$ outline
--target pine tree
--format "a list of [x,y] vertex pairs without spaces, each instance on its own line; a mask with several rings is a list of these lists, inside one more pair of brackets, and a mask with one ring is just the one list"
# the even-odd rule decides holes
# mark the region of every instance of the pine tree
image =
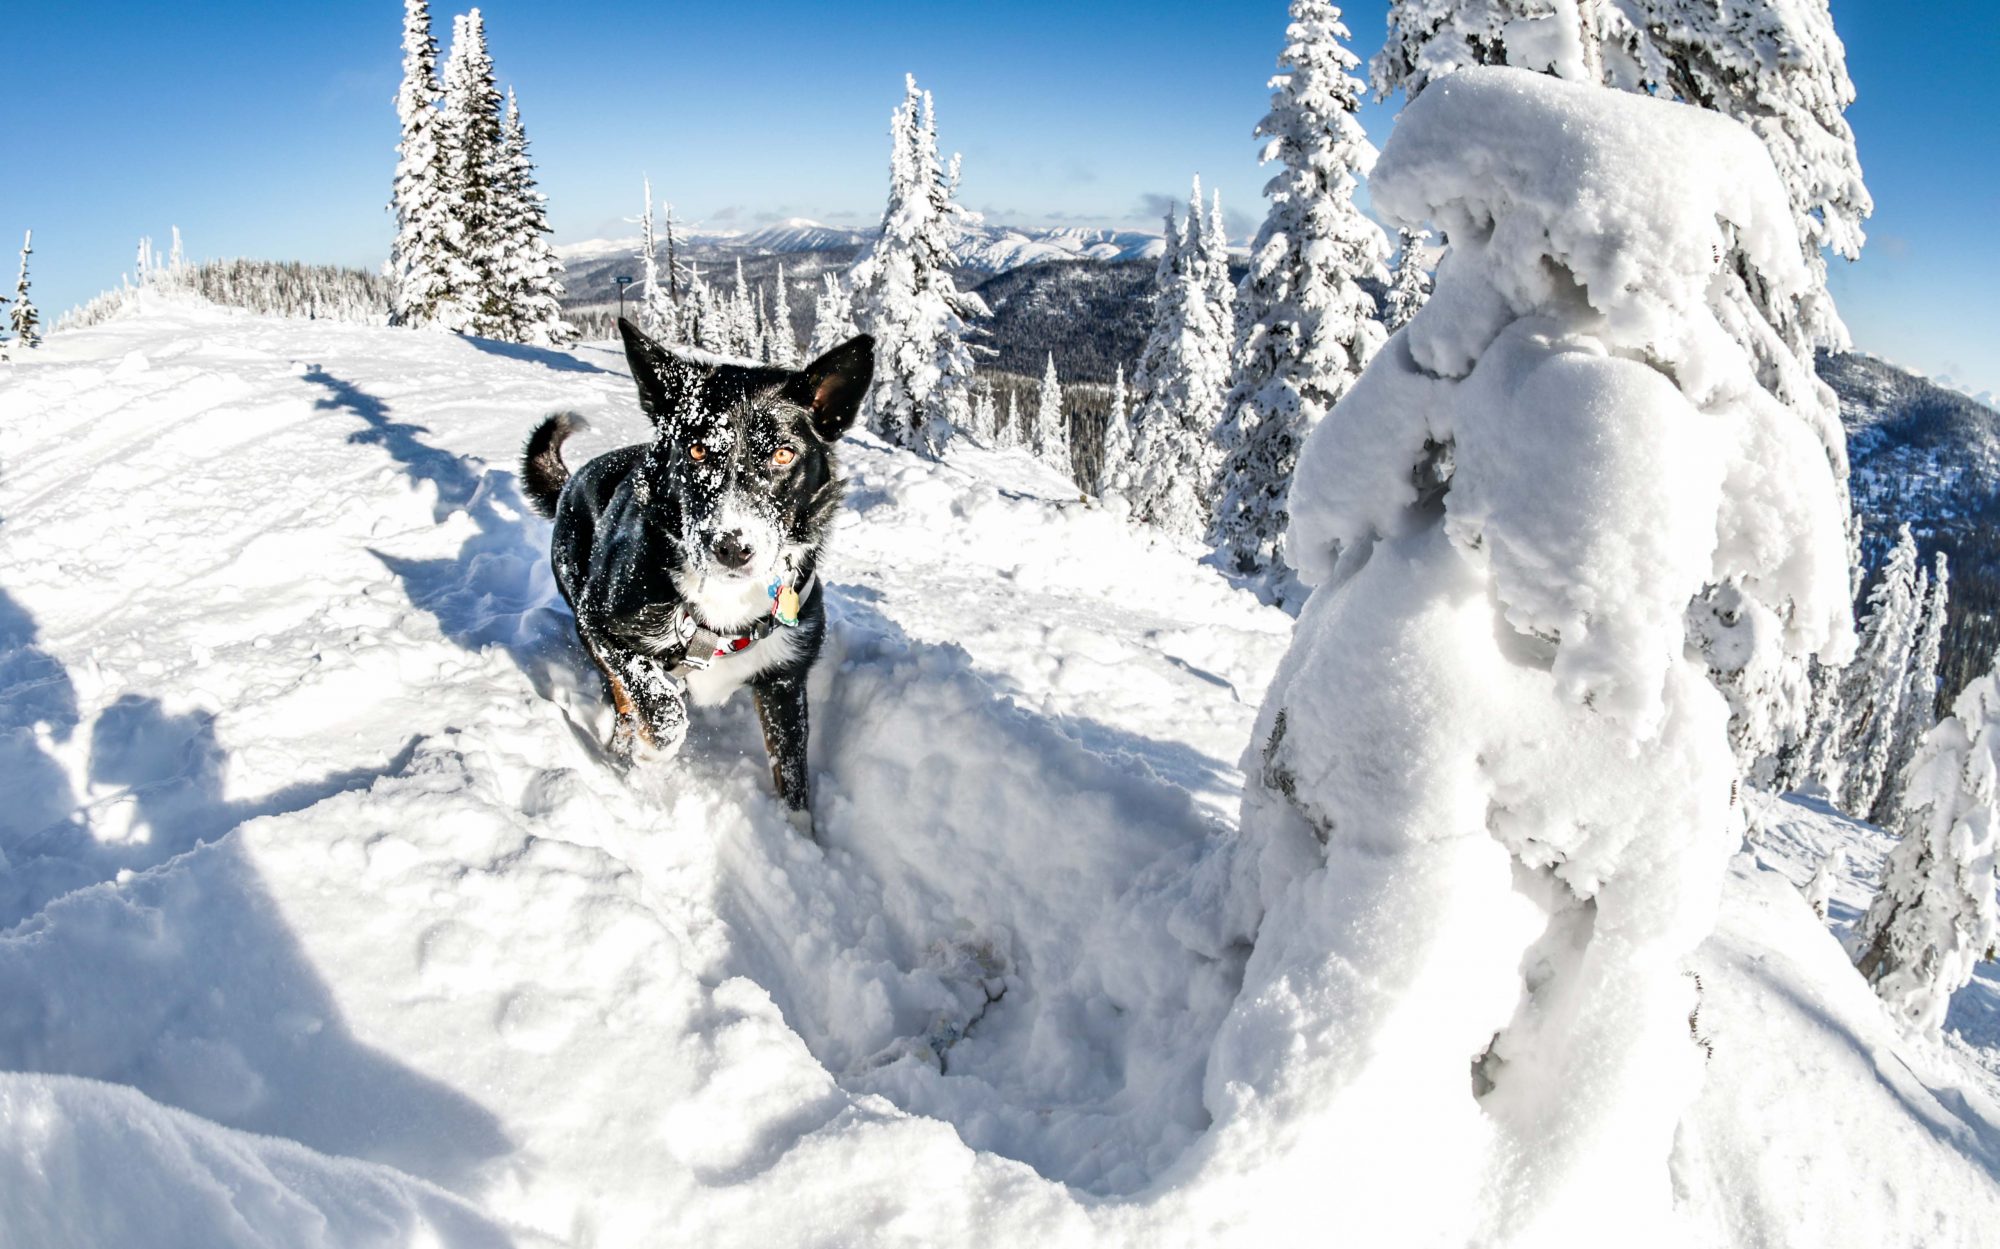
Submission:
[[1399,90],[1413,100],[1429,83],[1467,65],[1506,64],[1698,105],[1745,123],[1763,140],[1789,196],[1802,251],[1815,280],[1797,312],[1802,330],[1814,344],[1844,348],[1848,337],[1826,290],[1824,247],[1851,261],[1865,240],[1861,224],[1873,210],[1844,111],[1856,96],[1826,0],[1440,0],[1391,0],[1388,40],[1370,67],[1378,99]]
[[577,340],[577,330],[562,316],[563,266],[547,239],[551,231],[546,214],[546,197],[537,188],[525,130],[512,88],[506,94],[506,108],[495,172],[495,208],[499,239],[497,277],[500,283],[505,339],[537,346],[565,346]]
[[1265,161],[1282,160],[1283,170],[1264,187],[1271,207],[1252,247],[1252,264],[1238,291],[1244,322],[1236,340],[1234,380],[1214,435],[1225,454],[1215,490],[1219,502],[1209,536],[1240,574],[1267,572],[1281,567],[1287,496],[1299,445],[1352,384],[1384,337],[1373,298],[1358,284],[1363,277],[1386,282],[1387,243],[1380,229],[1357,209],[1353,198],[1360,175],[1375,156],[1356,115],[1365,85],[1350,72],[1360,63],[1345,45],[1350,34],[1329,0],[1293,0],[1286,46],[1279,58],[1270,112],[1257,126]]
[[1618,0],[1624,21],[1605,23],[1608,81],[1625,89],[1664,95],[1716,111],[1747,125],[1764,142],[1789,196],[1802,251],[1815,280],[1801,313],[1802,325],[1815,344],[1843,349],[1850,341],[1826,288],[1827,267],[1822,248],[1851,261],[1857,257],[1865,237],[1862,224],[1874,207],[1864,183],[1853,133],[1843,114],[1856,96],[1827,0]]
[[1805,899],[1817,918],[1824,921],[1828,914],[1834,888],[1845,863],[1845,852],[1841,847],[1835,847],[1823,856],[1805,890]]
[[1011,449],[1031,444],[1024,437],[1016,399],[1016,392],[1010,387],[1007,392],[1007,400],[1004,419],[998,425],[995,436],[995,446],[1000,449]]
[[905,99],[892,116],[891,188],[880,235],[850,273],[854,319],[862,331],[875,336],[877,367],[865,410],[871,429],[892,443],[935,457],[943,453],[953,428],[967,421],[974,360],[966,343],[968,318],[989,315],[984,302],[975,294],[957,291],[952,275],[953,250],[968,216],[955,202],[959,163],[955,156],[947,170],[939,160],[933,101],[908,76]]
[[29,258],[32,253],[32,230],[25,234],[20,256],[19,274],[9,314],[9,324],[17,345],[26,349],[33,349],[41,343],[39,312],[30,298]]
[[1925,735],[1910,768],[1901,839],[1885,859],[1882,886],[1855,931],[1858,967],[1901,1025],[1913,1032],[1934,1033],[1941,1027],[1951,995],[1969,981],[1977,962],[1995,956],[1995,833],[2000,821],[2000,786],[1996,786],[1996,750],[2000,750],[2000,676],[1989,670],[1958,696],[1952,714]]
[[1211,488],[1219,457],[1210,435],[1221,413],[1228,377],[1230,344],[1233,333],[1231,309],[1215,305],[1212,227],[1204,225],[1199,178],[1194,183],[1185,230],[1168,213],[1166,247],[1158,266],[1152,298],[1152,326],[1133,381],[1142,395],[1133,416],[1133,454],[1122,487],[1136,519],[1197,540],[1209,530],[1212,508]]
[[1885,782],[1869,815],[1870,820],[1886,827],[1898,825],[1906,808],[1904,777],[1924,735],[1937,723],[1938,671],[1949,602],[1949,569],[1946,554],[1937,552],[1934,575],[1923,598],[1923,608],[1910,663]]
[[449,275],[456,248],[440,143],[443,120],[439,107],[443,95],[437,76],[438,47],[433,36],[427,0],[405,0],[403,78],[395,101],[402,130],[391,205],[398,225],[391,253],[391,268],[396,284],[391,323],[419,327],[433,324],[452,289]]
[[1392,334],[1410,321],[1428,298],[1431,281],[1422,261],[1422,248],[1429,236],[1429,230],[1413,232],[1406,228],[1398,231],[1398,253],[1385,303],[1384,328]]
[[1038,439],[1035,449],[1039,457],[1069,479],[1075,477],[1066,415],[1063,411],[1061,388],[1051,352],[1048,356],[1045,372],[1039,386],[1036,420]]
[[814,303],[814,326],[806,354],[809,359],[816,359],[825,352],[847,341],[860,332],[854,324],[850,294],[837,274],[828,271],[822,275],[822,285]]
[[444,173],[443,188],[451,215],[451,257],[433,323],[452,331],[486,337],[505,337],[509,321],[502,281],[504,238],[496,176],[502,140],[501,99],[487,48],[479,9],[454,19],[453,41],[444,72],[444,107],[439,144]]
[[657,340],[674,342],[683,341],[683,331],[677,309],[670,297],[667,287],[661,280],[649,177],[642,181],[644,202],[639,255],[641,270],[638,322],[642,330]]
[[1908,667],[1917,629],[1917,551],[1909,527],[1905,524],[1869,600],[1870,608],[1856,657],[1843,676],[1842,702],[1847,720],[1842,734],[1845,769],[1840,806],[1849,813],[1864,819],[1873,808],[1886,780],[1903,698],[1908,686]]
[[690,273],[681,312],[685,341],[688,345],[720,354],[728,354],[728,330],[723,311],[713,289],[704,279],[698,266],[694,266]]
[[1119,477],[1120,472],[1129,472],[1133,448],[1133,442],[1126,384],[1122,364],[1116,367],[1094,494],[1101,499],[1109,499],[1122,489]]
[[982,378],[975,381],[969,408],[969,418],[963,432],[988,446],[996,445],[999,414],[991,383]]
[[794,368],[800,363],[787,291],[784,264],[780,262],[777,269],[770,322],[766,332],[767,356],[771,363],[779,367]]
[[736,259],[734,284],[728,303],[727,313],[729,341],[728,352],[743,359],[756,360],[761,353],[754,303],[745,277],[741,258]]

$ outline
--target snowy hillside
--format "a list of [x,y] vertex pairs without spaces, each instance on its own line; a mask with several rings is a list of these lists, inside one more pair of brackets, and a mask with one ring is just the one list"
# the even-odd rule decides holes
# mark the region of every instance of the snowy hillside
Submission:
[[2000,412],[1930,380],[1863,353],[1821,353],[1817,371],[1839,396],[1842,421],[1848,431],[1854,501],[1864,523],[1866,559],[1878,568],[1902,524],[1910,524],[1920,542],[1924,560],[1940,549],[1949,556],[1952,578],[1951,622],[1945,638],[1940,697],[1946,700],[1989,667],[2000,640],[2000,458]]
[[[1229,940],[1248,906],[1235,829],[1250,727],[1293,626],[1180,549],[1127,528],[1026,457],[967,448],[939,466],[857,437],[841,447],[851,486],[826,585],[834,630],[812,692],[821,845],[800,838],[773,796],[748,699],[698,717],[683,756],[623,777],[602,754],[609,717],[546,571],[548,528],[521,504],[512,459],[532,421],[557,407],[584,411],[601,431],[574,459],[644,436],[620,355],[601,343],[562,353],[434,334],[255,317],[149,296],[140,315],[61,335],[0,377],[12,437],[0,469],[0,992],[0,1225],[29,1245],[1263,1245],[1342,1236],[1364,1244],[1438,1244],[1431,1210],[1382,1210],[1338,1112],[1309,1081],[1325,1039],[1272,1028],[1297,987]],[[1752,799],[1761,834],[1726,882],[1722,925],[1691,962],[1704,987],[1696,1033],[1711,1049],[1700,1100],[1675,1137],[1679,1228],[1607,1228],[1618,1244],[1980,1245],[2000,1221],[2000,993],[1986,980],[1966,991],[1943,1049],[1902,1040],[1795,888],[1835,842],[1853,847],[1833,918],[1850,923],[1883,847],[1879,833],[1816,809]],[[1209,1061],[1224,1033],[1232,1047],[1277,1055],[1268,1087],[1216,1080]]]

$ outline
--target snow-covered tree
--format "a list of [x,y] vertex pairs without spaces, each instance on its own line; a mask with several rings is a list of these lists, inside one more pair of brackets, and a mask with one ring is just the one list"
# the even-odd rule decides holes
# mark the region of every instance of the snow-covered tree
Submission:
[[1197,540],[1208,532],[1213,510],[1212,488],[1219,455],[1211,434],[1220,416],[1229,379],[1234,309],[1217,305],[1212,226],[1205,224],[1199,178],[1194,179],[1185,229],[1168,212],[1165,249],[1160,260],[1151,299],[1151,328],[1133,380],[1141,395],[1133,414],[1133,448],[1130,464],[1113,474],[1136,519]]
[[649,177],[642,181],[644,201],[639,256],[641,270],[638,323],[647,334],[657,339],[672,342],[684,341],[684,332],[678,310],[666,284],[661,279]]
[[1824,248],[1852,260],[1863,242],[1862,222],[1873,210],[1844,111],[1856,96],[1826,0],[1391,0],[1388,41],[1371,65],[1373,85],[1382,99],[1399,90],[1412,100],[1430,83],[1464,66],[1505,64],[1694,104],[1743,122],[1764,142],[1785,185],[1804,259],[1815,280],[1800,302],[1800,325],[1818,345],[1845,346],[1848,337],[1825,289]]
[[1613,85],[1666,95],[1722,113],[1749,126],[1765,144],[1786,187],[1804,258],[1815,279],[1801,313],[1805,330],[1817,344],[1844,348],[1850,340],[1826,290],[1825,248],[1846,259],[1856,259],[1864,240],[1863,221],[1872,213],[1873,201],[1863,182],[1854,135],[1843,114],[1856,95],[1826,0],[1611,0],[1622,22],[1607,22],[1606,73]]
[[1007,400],[1004,417],[996,429],[995,442],[996,448],[1005,449],[1027,446],[1032,448],[1032,441],[1025,437],[1014,390],[1010,387],[1007,392]]
[[816,359],[827,351],[847,341],[860,332],[854,323],[850,295],[840,276],[831,272],[822,274],[822,284],[814,302],[814,324],[806,354],[808,358]]
[[1074,477],[1074,473],[1067,417],[1063,410],[1061,389],[1052,353],[1049,353],[1044,374],[1039,387],[1035,422],[1037,437],[1035,449],[1039,457],[1068,478]]
[[1822,857],[1804,892],[1805,899],[1817,918],[1825,920],[1829,912],[1833,891],[1845,862],[1845,852],[1841,847],[1835,847]]
[[1996,824],[2000,824],[2000,675],[1991,670],[1968,686],[1954,702],[1953,713],[1926,734],[1909,769],[1901,838],[1885,860],[1882,886],[1855,931],[1858,967],[1901,1025],[1912,1032],[1934,1033],[1941,1027],[1951,995],[1970,980],[1977,962],[1993,956],[1996,937],[1995,870]]
[[1936,554],[1935,570],[1922,597],[1922,608],[1917,626],[1889,762],[1884,783],[1867,818],[1885,827],[1900,826],[1902,813],[1907,809],[1905,776],[1922,740],[1937,721],[1938,673],[1949,602],[1949,564],[1944,552]]
[[963,431],[977,440],[989,446],[995,446],[999,416],[996,401],[991,384],[983,378],[975,381],[969,407],[969,420]]
[[766,348],[769,361],[778,367],[795,368],[800,364],[797,341],[794,333],[784,265],[780,262],[777,269],[769,324],[766,330]]
[[1403,327],[1412,319],[1428,297],[1430,284],[1429,273],[1424,267],[1422,253],[1429,236],[1428,230],[1412,230],[1406,228],[1398,230],[1398,253],[1386,297],[1383,322],[1386,330],[1391,333]]
[[727,306],[729,353],[745,359],[757,360],[761,354],[761,345],[754,301],[745,277],[741,258],[736,259],[734,282]]
[[942,455],[953,428],[967,421],[974,360],[966,343],[968,319],[989,315],[984,302],[974,293],[957,291],[953,277],[953,250],[969,215],[955,203],[959,163],[955,156],[948,169],[940,163],[932,96],[918,90],[913,76],[906,76],[906,97],[891,117],[891,185],[881,233],[849,273],[853,318],[860,329],[876,338],[876,370],[864,411],[870,428],[892,443],[933,456]]
[[577,330],[564,318],[561,303],[564,267],[549,242],[546,196],[537,189],[527,138],[513,90],[508,90],[495,173],[495,217],[499,232],[496,271],[504,310],[505,336],[509,341],[540,346],[562,346],[576,341]]
[[1209,536],[1240,574],[1262,573],[1281,568],[1286,499],[1299,446],[1308,432],[1345,393],[1384,338],[1373,297],[1358,284],[1363,277],[1385,282],[1386,238],[1354,204],[1354,192],[1376,155],[1356,116],[1365,85],[1351,72],[1360,62],[1345,46],[1350,34],[1329,0],[1293,0],[1285,44],[1272,85],[1272,110],[1257,126],[1264,161],[1280,160],[1284,169],[1264,187],[1271,208],[1253,243],[1251,264],[1236,294],[1242,321],[1235,346],[1233,382],[1213,437],[1225,454],[1215,489],[1216,510]]
[[[1366,1169],[1369,1203],[1405,1216],[1443,1191],[1505,1194],[1491,1221],[1451,1223],[1425,1240],[1543,1245],[1597,1244],[1609,1209],[1635,1227],[1672,1227],[1674,1133],[1701,1080],[1703,1053],[1689,1038],[1686,960],[1714,925],[1731,839],[1735,714],[1752,699],[1739,674],[1801,670],[1814,651],[1841,662],[1852,647],[1843,525],[1848,509],[1838,428],[1803,377],[1810,357],[1768,371],[1738,332],[1801,299],[1810,282],[1769,156],[1744,127],[1700,110],[1511,69],[1471,67],[1433,84],[1403,112],[1369,181],[1374,208],[1394,224],[1434,223],[1450,240],[1427,311],[1392,338],[1302,450],[1291,493],[1286,554],[1313,590],[1260,713],[1245,763],[1243,927],[1212,938],[1256,941],[1259,980],[1285,991],[1245,996],[1209,1060],[1208,1088],[1258,1088],[1275,1078],[1342,1112],[1320,1170]],[[1729,586],[1737,633],[1718,649],[1692,619],[1717,613],[1716,586]],[[1317,1038],[1304,1048],[1257,1042],[1268,1036]]]
[[1097,478],[1092,492],[1103,500],[1118,494],[1121,488],[1118,475],[1122,471],[1129,471],[1133,450],[1133,439],[1123,365],[1119,364],[1116,368],[1111,394]]
[[30,349],[38,346],[41,340],[39,312],[30,298],[29,258],[32,253],[32,230],[26,232],[20,255],[19,273],[8,316],[9,325],[17,346]]
[[1869,599],[1869,609],[1856,658],[1843,675],[1841,698],[1845,719],[1842,732],[1843,778],[1840,807],[1859,818],[1867,818],[1890,777],[1889,769],[1909,679],[1909,661],[1917,638],[1921,598],[1918,584],[1917,549],[1909,527],[1904,525]]
[[453,218],[440,142],[443,122],[439,107],[443,95],[437,76],[438,49],[433,34],[427,0],[406,0],[403,33],[403,75],[396,101],[401,130],[391,207],[396,217],[396,233],[391,252],[391,271],[397,284],[392,319],[396,324],[421,327],[433,324],[452,289],[450,271],[459,246],[452,227]]
[[485,40],[480,10],[454,18],[453,41],[444,71],[444,106],[438,138],[443,192],[449,210],[452,249],[432,323],[452,331],[488,337],[505,337],[509,321],[502,281],[504,236],[496,175],[502,140],[501,99]]
[[728,354],[728,325],[724,310],[713,289],[696,265],[689,274],[686,296],[681,307],[684,341],[689,345],[720,354]]

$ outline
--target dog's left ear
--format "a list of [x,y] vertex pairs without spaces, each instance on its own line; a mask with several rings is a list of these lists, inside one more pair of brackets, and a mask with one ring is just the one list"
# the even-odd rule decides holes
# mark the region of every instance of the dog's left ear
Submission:
[[874,339],[867,335],[860,335],[827,352],[795,374],[783,391],[783,397],[809,410],[814,431],[826,443],[837,441],[853,423],[872,378]]
[[704,366],[672,354],[642,332],[627,319],[620,317],[618,326],[633,378],[638,388],[642,409],[656,426],[664,426],[678,415],[689,398],[697,392],[708,371]]

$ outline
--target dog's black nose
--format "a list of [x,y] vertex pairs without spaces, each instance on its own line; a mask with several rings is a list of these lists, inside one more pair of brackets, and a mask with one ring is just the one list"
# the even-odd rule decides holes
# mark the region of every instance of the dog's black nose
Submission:
[[726,567],[734,569],[745,567],[751,558],[751,550],[742,540],[741,532],[731,531],[718,536],[711,544],[711,550],[716,560]]

